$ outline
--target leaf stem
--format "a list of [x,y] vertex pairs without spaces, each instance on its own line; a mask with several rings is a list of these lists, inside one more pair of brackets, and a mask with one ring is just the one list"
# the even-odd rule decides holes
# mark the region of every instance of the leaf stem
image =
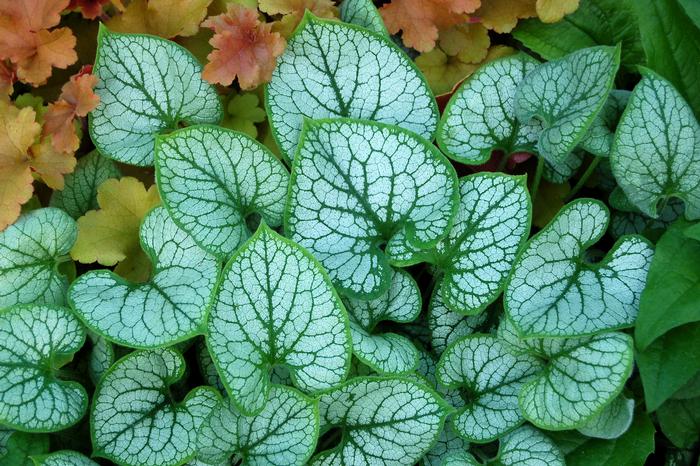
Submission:
[[578,180],[576,184],[565,199],[564,198],[564,203],[568,203],[580,190],[593,173],[598,165],[602,157],[595,156],[585,171]]
[[537,196],[539,188],[544,167],[544,158],[540,156],[538,158],[538,162],[533,183],[531,187],[531,201],[534,207]]
[[497,169],[498,172],[504,172],[505,169],[508,161],[510,157],[510,154],[508,154],[504,151],[503,150],[503,154],[498,166]]

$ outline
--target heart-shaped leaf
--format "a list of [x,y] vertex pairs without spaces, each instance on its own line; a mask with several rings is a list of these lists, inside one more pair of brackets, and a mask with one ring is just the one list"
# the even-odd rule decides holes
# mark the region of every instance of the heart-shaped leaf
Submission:
[[4,231],[0,232],[0,309],[18,304],[63,304],[68,286],[68,279],[58,271],[58,265],[70,259],[69,252],[77,237],[77,229],[75,221],[62,210],[55,208],[43,208],[26,213]]
[[450,418],[456,431],[470,441],[483,443],[495,440],[524,422],[518,402],[518,396],[523,386],[541,370],[541,362],[535,357],[525,353],[517,354],[511,351],[509,347],[494,336],[484,334],[467,336],[450,345],[440,358],[437,369],[437,377],[442,385],[452,388],[460,388],[467,403]]
[[451,310],[444,302],[437,288],[432,294],[428,309],[428,325],[430,332],[431,344],[433,350],[437,355],[441,355],[450,344],[464,336],[473,334],[487,319],[487,313],[482,313],[470,316],[457,313]]
[[151,348],[176,343],[203,332],[204,323],[218,276],[219,264],[215,258],[203,250],[182,230],[171,220],[164,208],[159,207],[154,209],[145,217],[140,230],[141,244],[155,267],[150,281],[136,284],[127,281],[107,270],[91,271],[80,276],[72,285],[69,291],[69,302],[80,318],[93,330],[108,339],[122,345],[137,348]]
[[401,378],[357,377],[339,387],[321,394],[319,404],[322,432],[336,426],[343,430],[341,441],[335,448],[321,452],[311,460],[310,465],[357,465],[361,464],[384,465],[412,465],[421,458],[435,441],[442,427],[447,411],[445,403],[438,395],[426,386]]
[[266,89],[266,106],[274,136],[284,155],[293,159],[305,118],[316,119],[346,117],[371,120],[399,126],[412,131],[428,139],[432,139],[439,116],[435,99],[424,78],[413,62],[386,37],[357,26],[319,19],[307,13],[288,43],[285,51],[279,58],[271,80]]
[[517,259],[504,294],[504,303],[506,311],[520,333],[527,336],[575,336],[592,334],[603,330],[627,327],[633,324],[638,312],[640,295],[646,283],[646,277],[653,255],[652,245],[641,236],[627,236],[620,239],[600,263],[591,263],[585,258],[586,250],[600,239],[607,229],[610,214],[602,202],[591,199],[578,199],[566,205],[544,229],[532,238]]
[[633,369],[633,345],[631,336],[618,332],[610,332],[584,338],[538,338],[520,339],[513,324],[504,318],[498,330],[498,336],[513,352],[530,354],[544,361],[544,369],[522,387],[519,396],[519,403],[524,417],[537,426],[549,430],[564,430],[582,427],[616,398],[623,388]]
[[18,430],[33,432],[50,432],[65,429],[80,420],[87,409],[88,398],[85,389],[77,382],[61,380],[58,375],[59,369],[73,359],[73,354],[81,348],[85,339],[85,333],[79,321],[66,308],[41,305],[23,305],[10,308],[0,313],[0,423]]
[[616,179],[630,201],[646,215],[654,218],[658,216],[657,205],[672,196],[684,200],[686,217],[690,219],[700,218],[700,126],[688,104],[672,85],[651,71],[645,70],[642,79],[632,93],[626,110],[621,118],[616,131],[611,156],[611,166]]
[[439,145],[449,157],[461,163],[472,165],[482,164],[489,160],[494,150],[502,150],[507,155],[521,151],[532,152],[536,144],[538,135],[542,128],[540,122],[532,121],[522,124],[515,118],[514,99],[517,87],[526,75],[537,67],[538,62],[524,53],[520,53],[490,62],[481,67],[463,83],[450,99],[439,123],[436,137]]
[[101,156],[97,151],[93,151],[79,160],[73,173],[66,175],[64,179],[64,189],[60,191],[53,191],[50,200],[50,205],[65,210],[70,216],[76,220],[90,210],[95,210],[99,208],[97,200],[97,189],[106,180],[112,178],[119,178],[121,174],[115,163],[111,160]]
[[353,350],[354,355],[364,363],[374,370],[380,373],[403,373],[415,370],[418,363],[418,350],[408,338],[395,333],[381,333],[375,332],[375,327],[382,321],[390,321],[404,323],[411,322],[417,318],[421,310],[421,295],[417,285],[412,277],[405,271],[392,271],[391,287],[381,296],[369,301],[349,298],[345,300],[350,320],[350,327]]
[[98,464],[82,454],[71,450],[61,450],[45,455],[38,455],[32,456],[35,466],[99,466]]
[[159,349],[150,351],[137,351],[126,356],[112,366],[97,386],[92,404],[91,417],[93,455],[109,459],[121,465],[136,466],[165,466],[182,464],[195,455],[196,449],[197,429],[219,401],[219,397],[215,390],[209,387],[194,388],[180,403],[173,401],[169,386],[181,378],[185,369],[185,363],[181,355],[173,349]]
[[222,260],[227,260],[239,245],[251,236],[245,219],[252,214],[260,215],[270,226],[281,226],[288,184],[288,173],[279,160],[257,141],[243,134],[212,126],[197,126],[180,130],[156,139],[156,175],[162,200],[174,221],[203,247]]
[[528,124],[534,119],[541,120],[546,128],[540,133],[537,144],[537,152],[551,163],[556,164],[564,160],[574,149],[587,132],[604,104],[612,87],[620,61],[620,45],[616,47],[602,46],[582,49],[556,60],[540,65],[526,76],[519,85],[515,95],[515,111],[520,124]]
[[260,465],[293,466],[305,464],[313,452],[318,437],[319,419],[317,402],[288,387],[272,386],[269,393],[269,398],[263,410],[257,415],[248,417],[241,414],[228,399],[219,403],[200,427],[198,435],[198,458],[209,464],[231,464],[231,457],[241,461],[241,465]]
[[474,458],[470,453],[465,452],[452,456],[445,461],[443,466],[549,466],[566,466],[563,455],[555,443],[540,431],[530,426],[523,426],[500,439],[498,452],[496,458],[482,463]]
[[357,25],[365,28],[380,35],[390,36],[379,13],[372,0],[343,0],[339,9],[340,19],[345,22]]
[[349,367],[351,347],[347,314],[327,275],[313,257],[293,242],[279,235],[263,224],[248,242],[237,251],[225,267],[217,296],[209,317],[207,342],[210,353],[233,402],[245,414],[250,415],[261,411],[265,406],[270,386],[270,372],[275,366],[284,365],[289,368],[295,385],[305,391],[322,390],[339,384],[346,377]]
[[628,399],[621,395],[605,407],[602,411],[578,428],[578,431],[589,437],[604,439],[608,440],[617,438],[624,434],[630,427],[633,421],[635,404],[634,399]]
[[222,107],[215,88],[201,79],[202,67],[194,56],[174,42],[148,35],[113,33],[101,24],[98,36],[98,47],[93,72],[99,79],[94,92],[101,98],[98,105],[89,115],[89,130],[93,143],[102,154],[117,161],[137,165],[153,165],[154,136],[175,129],[181,124],[218,123],[223,115]]
[[[390,283],[392,250],[432,247],[448,233],[458,202],[458,187],[454,169],[438,149],[423,139],[400,128],[372,122],[344,119],[307,121],[292,170],[290,192],[285,219],[285,228],[292,238],[316,256],[326,268],[337,287],[346,295],[362,299],[376,298],[388,290]],[[380,247],[386,243],[386,254]]]
[[588,131],[581,140],[579,144],[581,148],[599,157],[608,157],[611,151],[616,129],[621,116],[626,107],[631,92],[624,90],[612,90],[600,112],[593,121]]

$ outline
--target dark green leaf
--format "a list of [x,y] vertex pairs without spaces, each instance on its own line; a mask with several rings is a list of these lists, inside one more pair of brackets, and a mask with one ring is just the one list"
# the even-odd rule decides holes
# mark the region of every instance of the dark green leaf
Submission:
[[700,439],[700,397],[683,400],[679,400],[671,399],[664,403],[657,411],[657,417],[663,432],[674,444],[680,448],[689,448]]

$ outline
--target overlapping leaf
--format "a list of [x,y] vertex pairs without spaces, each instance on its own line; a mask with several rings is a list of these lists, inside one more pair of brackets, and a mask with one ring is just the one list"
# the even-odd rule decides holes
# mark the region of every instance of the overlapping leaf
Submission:
[[365,119],[401,126],[431,140],[437,124],[438,112],[432,93],[412,61],[385,37],[353,25],[317,19],[308,13],[289,41],[285,53],[280,56],[271,81],[266,88],[266,106],[276,141],[287,158],[292,159],[299,140],[305,118],[316,119],[342,117]]
[[345,22],[361,26],[375,33],[388,36],[389,34],[379,13],[372,0],[343,0],[339,9],[340,19]]
[[60,379],[58,370],[71,360],[84,343],[85,333],[79,321],[66,308],[34,304],[12,307],[0,313],[0,422],[15,429],[32,432],[51,432],[67,428],[80,420],[87,410],[88,398],[86,391],[79,383]]
[[[307,123],[293,167],[285,225],[287,233],[320,260],[339,289],[353,297],[370,299],[381,295],[390,285],[390,261],[394,251],[432,247],[448,233],[457,204],[458,190],[454,169],[435,147],[416,135],[396,127],[356,120],[336,119]],[[379,249],[386,243],[385,251]]]
[[278,235],[262,224],[255,235],[234,255],[225,268],[208,324],[207,344],[224,383],[235,405],[245,414],[259,413],[266,405],[270,384],[270,372],[275,366],[284,365],[289,368],[295,385],[306,391],[315,391],[338,385],[348,373],[351,347],[346,311],[322,268],[310,255],[293,242]]
[[91,271],[82,275],[73,283],[69,292],[69,301],[80,318],[92,329],[108,339],[122,345],[139,348],[152,348],[181,341],[203,331],[203,327],[218,275],[219,265],[216,259],[196,245],[192,238],[176,226],[163,208],[156,208],[147,215],[141,227],[141,244],[155,266],[149,282],[136,284],[127,281],[107,270]]
[[47,455],[43,455],[31,456],[36,466],[98,466],[98,464],[80,453],[69,450],[60,450]]
[[94,450],[93,455],[109,459],[123,465],[136,466],[172,466],[182,464],[193,457],[196,451],[197,429],[219,401],[218,394],[208,386],[192,389],[182,402],[174,401],[168,387],[182,377],[185,367],[183,357],[172,348],[131,353],[113,365],[97,386],[91,412],[92,441]]
[[201,66],[189,52],[173,42],[147,35],[113,33],[101,26],[98,38],[98,50],[93,73],[100,79],[94,91],[100,98],[100,103],[90,115],[90,135],[97,149],[105,156],[123,162],[136,165],[152,165],[154,139],[157,134],[176,129],[179,124],[218,123],[222,116],[221,104],[214,88],[201,79]]
[[430,331],[430,339],[433,351],[440,356],[450,344],[464,336],[472,334],[487,320],[487,313],[482,313],[474,315],[466,315],[460,314],[450,309],[445,303],[439,291],[435,289],[429,302],[427,323]]
[[606,231],[609,218],[608,210],[601,202],[590,199],[580,199],[567,204],[543,230],[532,238],[517,259],[504,294],[505,310],[523,336],[571,336],[591,334],[604,330],[626,327],[633,324],[638,312],[640,295],[646,283],[646,277],[654,252],[647,239],[637,236],[622,237],[600,263],[592,263],[586,259],[586,250],[600,239]]
[[245,220],[252,215],[261,217],[270,226],[281,226],[288,182],[288,173],[282,164],[262,145],[242,134],[210,126],[196,126],[177,131],[167,136],[158,138],[156,144],[156,165],[158,185],[164,204],[175,222],[187,232],[203,247],[222,260],[226,260],[251,234]]

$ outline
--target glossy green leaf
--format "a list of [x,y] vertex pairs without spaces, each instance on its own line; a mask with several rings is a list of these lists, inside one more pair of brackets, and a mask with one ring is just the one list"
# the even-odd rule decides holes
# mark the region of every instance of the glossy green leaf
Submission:
[[425,140],[398,127],[356,120],[336,119],[337,120],[307,121],[292,171],[290,192],[285,219],[285,232],[319,259],[340,291],[349,296],[364,299],[372,299],[384,293],[390,286],[390,265],[393,250],[432,247],[448,233],[458,202],[458,186],[454,169],[440,151]]
[[384,333],[375,331],[377,324],[383,321],[390,321],[402,323],[411,322],[417,318],[421,310],[421,296],[419,288],[409,273],[402,271],[392,271],[391,285],[387,291],[379,297],[369,301],[349,298],[345,301],[350,321],[350,329],[354,356],[379,373],[402,373],[413,371],[418,363],[418,351],[410,340],[404,336],[389,332]]
[[131,283],[107,270],[90,271],[80,276],[72,285],[69,292],[69,302],[80,318],[94,331],[108,339],[124,346],[139,348],[151,348],[179,342],[203,332],[204,322],[217,280],[219,265],[215,258],[200,248],[193,240],[171,220],[164,208],[159,207],[152,210],[145,218],[141,226],[140,234],[142,247],[153,263],[154,269],[150,281],[143,283]]
[[351,346],[347,314],[328,277],[318,262],[296,244],[262,225],[251,239],[237,251],[225,267],[217,296],[208,323],[207,343],[212,357],[235,405],[245,414],[260,412],[265,405],[270,387],[270,372],[274,366],[283,365],[289,367],[295,385],[305,391],[321,390],[340,384],[347,374],[350,362]]
[[697,441],[700,436],[700,397],[685,399],[670,399],[660,406],[656,413],[661,429],[666,436],[679,448],[691,448]]
[[198,458],[209,464],[227,464],[285,466],[303,465],[310,457],[316,445],[319,426],[319,419],[317,402],[288,387],[274,386],[270,388],[268,403],[258,415],[248,417],[241,414],[228,399],[220,402],[200,427],[198,435]]
[[118,161],[136,165],[153,165],[154,138],[158,134],[175,129],[181,124],[218,123],[223,115],[222,107],[215,88],[201,79],[202,67],[194,56],[174,42],[153,36],[138,34],[123,34],[111,32],[101,25],[98,35],[98,47],[93,72],[99,79],[94,91],[100,98],[99,105],[90,113],[89,126],[90,135],[95,146],[105,156]]
[[442,150],[451,158],[461,163],[470,164],[480,164],[489,160],[493,150],[501,150],[508,154],[521,151],[533,151],[542,128],[540,122],[532,121],[522,124],[515,118],[514,100],[517,87],[526,75],[537,67],[538,62],[524,53],[521,53],[490,62],[481,67],[463,83],[450,99],[439,123],[437,133],[437,140]]
[[541,120],[546,128],[539,135],[537,145],[537,153],[552,163],[561,162],[577,145],[586,133],[603,106],[611,89],[619,65],[620,55],[620,48],[601,46],[579,50],[557,60],[548,62],[539,66],[525,77],[518,87],[515,96],[515,112],[519,121],[523,124],[529,123],[534,119]]
[[563,455],[557,446],[544,434],[531,426],[523,426],[500,439],[498,452],[496,457],[485,462],[477,461],[470,453],[464,452],[453,456],[443,463],[443,466],[549,466],[566,466]]
[[288,42],[286,50],[278,59],[271,81],[266,88],[266,106],[275,139],[287,158],[292,159],[299,141],[305,118],[316,120],[325,118],[346,117],[371,120],[402,127],[432,140],[439,116],[434,97],[424,78],[413,62],[386,37],[357,26],[319,19],[308,12]]
[[628,327],[634,323],[638,312],[640,296],[645,285],[647,272],[653,256],[652,245],[645,239],[638,236],[621,237],[601,262],[591,263],[585,257],[586,250],[600,239],[607,229],[609,214],[606,207],[599,201],[591,199],[578,199],[566,205],[548,225],[530,240],[516,262],[504,294],[504,305],[509,317],[521,333],[528,336],[572,336],[592,334],[608,329]]
[[634,414],[635,404],[634,399],[629,399],[620,394],[615,400],[605,407],[602,411],[578,428],[578,431],[589,437],[605,439],[614,439],[619,437],[627,431],[632,423]]
[[18,430],[33,432],[50,432],[67,428],[80,420],[87,409],[88,397],[84,388],[77,382],[63,380],[59,375],[61,367],[72,360],[73,354],[81,348],[85,339],[85,333],[79,321],[66,308],[41,305],[14,306],[0,313],[0,423]]
[[427,323],[430,331],[431,345],[433,350],[437,355],[441,355],[450,344],[464,336],[473,334],[484,324],[487,318],[487,313],[482,313],[470,316],[457,313],[451,310],[444,302],[439,292],[435,290],[432,295],[429,303]]
[[588,131],[581,140],[579,144],[581,148],[599,157],[609,157],[612,148],[615,132],[620,118],[626,107],[631,92],[624,90],[612,90],[600,112],[593,121]]
[[32,456],[35,466],[98,466],[98,464],[82,454],[71,450],[60,450],[47,455]]
[[91,420],[93,455],[109,459],[121,465],[136,466],[166,466],[182,464],[195,455],[196,449],[197,430],[219,400],[218,394],[209,387],[199,387],[192,390],[181,403],[174,401],[168,387],[182,377],[186,366],[181,355],[173,349],[157,349],[159,350],[133,352],[113,365],[97,386],[91,410]]
[[193,237],[197,243],[220,259],[225,261],[251,234],[245,221],[253,215],[258,216],[271,226],[281,226],[288,184],[288,173],[282,164],[263,145],[243,134],[212,126],[197,126],[180,130],[156,139],[156,175],[160,194],[164,204],[175,222]]
[[648,283],[641,296],[640,310],[635,329],[636,346],[642,351],[655,340],[670,330],[690,322],[700,321],[700,266],[700,242],[689,238],[683,233],[683,225],[673,225],[658,241],[654,258],[649,271]]
[[689,10],[683,7],[687,4],[698,3],[682,1],[682,7],[677,0],[638,0],[629,3],[634,7],[646,58],[646,64],[674,84],[694,110],[696,117],[700,118],[700,90],[694,77],[700,73],[700,26],[688,17]]
[[49,205],[65,210],[72,218],[77,219],[88,211],[98,209],[97,197],[97,187],[109,178],[120,178],[121,172],[113,161],[105,157],[100,156],[99,152],[95,150],[78,160],[75,170],[64,177],[64,187],[61,191],[56,190],[52,192]]
[[464,337],[448,347],[441,357],[437,370],[438,379],[442,385],[452,388],[459,387],[465,397],[466,405],[458,410],[450,419],[458,433],[471,441],[481,443],[489,442],[499,438],[524,422],[518,401],[518,396],[524,385],[542,369],[542,364],[537,357],[524,353],[517,354],[512,352],[509,347],[494,336],[479,334]]
[[667,81],[650,71],[645,71],[642,79],[631,95],[627,108],[618,124],[611,155],[611,166],[616,179],[629,200],[643,213],[651,217],[657,217],[657,207],[660,202],[676,196],[684,201],[686,218],[692,219],[700,218],[700,126],[691,109],[678,92]]
[[343,0],[339,7],[340,18],[343,22],[354,24],[365,28],[375,33],[382,35],[390,36],[379,13],[372,0]]
[[383,377],[357,377],[339,387],[320,394],[319,405],[322,433],[332,427],[342,428],[343,434],[340,443],[332,449],[320,452],[310,462],[311,466],[329,465],[347,466],[354,465],[412,465],[421,458],[434,442],[442,428],[447,411],[444,401],[428,387],[406,379]]
[[680,389],[700,371],[700,322],[694,322],[673,329],[654,341],[642,351],[637,352],[636,359],[643,385],[646,407],[649,412],[655,411],[660,405]]
[[49,451],[49,436],[45,434],[32,434],[15,431],[0,427],[0,429],[7,429],[1,432],[5,441],[0,450],[0,466],[35,466],[31,456],[44,454]]
[[70,260],[68,254],[77,237],[77,227],[75,222],[69,215],[57,208],[46,208],[35,210],[22,215],[16,222],[0,233],[0,309],[19,304],[63,304],[68,286],[68,279],[57,270],[60,263]]

